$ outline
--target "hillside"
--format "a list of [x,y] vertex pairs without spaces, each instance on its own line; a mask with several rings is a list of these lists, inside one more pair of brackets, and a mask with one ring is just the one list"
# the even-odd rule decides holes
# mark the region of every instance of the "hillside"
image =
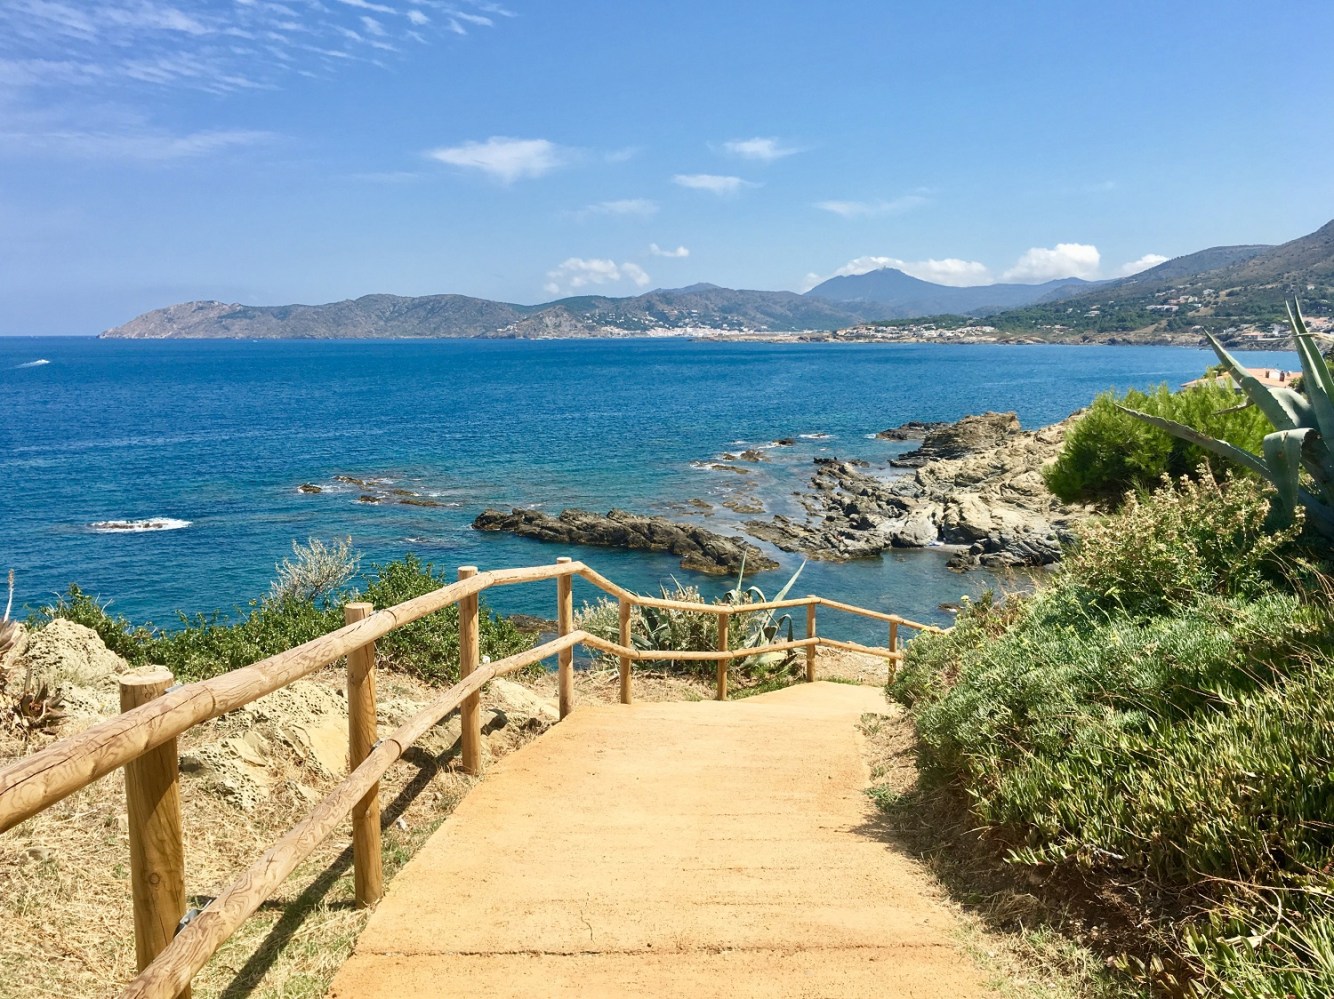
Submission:
[[788,292],[738,291],[706,284],[677,290],[658,290],[630,298],[591,296],[570,298],[536,306],[522,306],[455,295],[415,297],[375,295],[321,305],[256,306],[206,301],[184,303],[148,312],[101,335],[107,338],[417,338],[450,337],[525,338],[613,336],[704,327],[731,330],[780,331],[835,328],[890,315],[885,306],[836,303]]
[[1200,326],[1233,340],[1284,339],[1283,331],[1273,329],[1284,322],[1286,298],[1296,296],[1307,314],[1320,320],[1334,315],[1334,221],[1315,232],[1276,246],[1246,245],[1216,247],[1179,257],[1130,277],[1107,283],[1061,301],[1036,304],[989,315],[986,322],[1005,332],[1038,331],[1068,335],[1125,333],[1134,332],[1150,335],[1188,332]]
[[1077,278],[1063,278],[1039,284],[998,284],[962,287],[945,286],[917,279],[895,268],[882,268],[865,274],[834,277],[812,288],[807,295],[841,302],[884,305],[892,309],[892,318],[907,318],[951,313],[965,315],[1018,307],[1080,293],[1096,284]]
[[206,301],[187,302],[148,312],[102,334],[109,338],[422,338],[465,337],[525,339],[624,336],[707,330],[736,334],[829,331],[929,317],[948,317],[942,327],[966,325],[981,317],[1003,334],[1037,335],[1050,341],[1136,333],[1142,338],[1180,337],[1202,325],[1231,337],[1266,337],[1283,317],[1285,296],[1298,295],[1310,316],[1325,317],[1334,312],[1334,225],[1333,221],[1314,233],[1277,246],[1251,245],[1220,246],[1184,255],[1127,278],[1093,283],[1070,277],[1036,285],[1006,284],[953,288],[923,281],[892,268],[829,279],[806,293],[731,289],[709,284],[656,290],[632,297],[579,296],[528,307],[452,294],[411,297],[378,294],[322,305],[259,306]]

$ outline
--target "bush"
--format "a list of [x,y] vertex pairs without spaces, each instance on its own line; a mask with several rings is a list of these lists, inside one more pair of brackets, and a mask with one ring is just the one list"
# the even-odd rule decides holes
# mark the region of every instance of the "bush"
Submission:
[[1113,392],[1102,393],[1068,432],[1060,456],[1042,472],[1048,488],[1066,502],[1094,502],[1116,506],[1127,492],[1151,488],[1166,475],[1174,479],[1194,474],[1202,464],[1219,476],[1229,464],[1223,459],[1138,420],[1117,408],[1118,404],[1185,424],[1257,454],[1264,436],[1272,427],[1255,407],[1236,409],[1245,400],[1226,385],[1208,383],[1173,393],[1164,384],[1148,394],[1133,389],[1118,399]]
[[[344,625],[343,604],[363,599],[382,609],[437,589],[450,581],[410,553],[403,559],[372,567],[364,594],[355,590],[303,599],[290,595],[255,600],[229,618],[216,611],[211,614],[179,615],[180,628],[168,632],[150,624],[134,625],[123,617],[110,615],[103,604],[74,585],[56,603],[38,609],[29,619],[36,627],[59,616],[94,629],[109,649],[136,666],[151,663],[166,666],[181,680],[203,679],[236,669],[311,640]],[[377,659],[380,663],[432,682],[451,683],[458,679],[458,609],[453,605],[394,631],[377,642]],[[481,653],[496,660],[530,648],[533,641],[483,606],[480,615]]]
[[[738,676],[755,684],[779,681],[790,673],[798,658],[793,652],[746,655],[746,650],[764,644],[792,639],[794,630],[790,614],[776,615],[772,612],[745,612],[745,604],[765,602],[765,595],[754,586],[743,589],[741,577],[735,587],[713,604],[738,606],[729,623],[728,648],[738,653],[732,667]],[[718,648],[718,616],[712,612],[675,610],[636,605],[631,614],[631,635],[634,648],[668,652],[713,651]],[[576,612],[576,627],[610,641],[619,642],[619,609],[617,601],[602,597]],[[715,660],[669,659],[654,662],[660,668],[712,680],[717,672]],[[680,602],[706,603],[697,587],[678,584],[661,588],[662,599]],[[781,591],[784,596],[800,572],[800,568]],[[607,666],[615,664],[615,656],[604,656]]]
[[1196,479],[1181,478],[1174,489],[1169,482],[1146,500],[1132,495],[1116,515],[1086,523],[1064,556],[1063,582],[1089,594],[1093,603],[1105,612],[1120,609],[1132,615],[1152,614],[1184,607],[1209,594],[1256,595],[1279,575],[1282,555],[1300,534],[1300,522],[1280,532],[1269,529],[1272,490],[1254,478],[1218,480],[1202,466]]
[[1334,614],[1328,581],[1298,558],[1292,534],[1265,534],[1266,496],[1257,482],[1204,479],[1133,502],[1124,511],[1083,529],[1078,547],[1052,582],[1032,596],[968,603],[951,632],[915,638],[890,690],[914,709],[925,779],[964,790],[977,823],[1001,837],[1016,864],[1077,869],[1102,892],[1126,891],[1136,903],[1191,893],[1193,910],[1169,913],[1159,929],[1206,994],[1321,996],[1334,976],[1334,953],[1321,944],[1334,938],[1329,872],[1334,864]]

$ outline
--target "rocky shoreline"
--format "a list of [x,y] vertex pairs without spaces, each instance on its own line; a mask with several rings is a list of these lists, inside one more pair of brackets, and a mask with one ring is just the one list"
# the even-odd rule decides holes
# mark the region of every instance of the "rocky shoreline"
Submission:
[[682,568],[713,574],[739,573],[743,564],[752,572],[778,568],[778,563],[767,557],[755,546],[743,540],[724,536],[696,525],[676,523],[661,517],[641,515],[614,509],[605,515],[568,508],[556,516],[534,510],[516,509],[509,512],[487,509],[471,524],[476,530],[506,532],[519,536],[561,543],[664,552],[680,556]]
[[1074,524],[1091,513],[1088,508],[1065,505],[1047,490],[1039,469],[1059,453],[1066,431],[1076,417],[1036,431],[1021,430],[1015,413],[988,413],[941,425],[908,424],[876,435],[900,441],[921,434],[922,446],[890,463],[915,469],[914,474],[888,480],[868,473],[863,462],[816,457],[810,490],[798,496],[808,515],[804,521],[778,515],[768,521],[749,520],[744,527],[752,536],[815,559],[838,561],[876,557],[891,549],[953,546],[952,568],[1040,566],[1058,561]]

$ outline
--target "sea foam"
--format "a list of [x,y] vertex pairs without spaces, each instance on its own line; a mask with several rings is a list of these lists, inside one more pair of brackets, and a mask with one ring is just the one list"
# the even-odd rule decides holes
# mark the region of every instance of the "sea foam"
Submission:
[[50,361],[46,359],[37,359],[33,361],[20,364],[15,366],[15,369],[33,368],[50,364]]
[[178,530],[191,526],[192,521],[165,517],[156,517],[136,520],[116,520],[96,522],[89,525],[92,530],[99,533],[137,533]]

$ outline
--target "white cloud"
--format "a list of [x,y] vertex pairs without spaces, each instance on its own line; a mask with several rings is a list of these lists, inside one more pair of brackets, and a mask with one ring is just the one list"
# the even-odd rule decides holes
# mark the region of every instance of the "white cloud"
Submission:
[[562,165],[567,157],[560,147],[545,139],[522,139],[494,136],[483,142],[471,141],[452,147],[445,147],[429,151],[427,156],[442,163],[481,171],[507,184],[519,179],[540,177]]
[[647,218],[656,214],[660,208],[657,203],[647,198],[609,200],[588,205],[573,214],[577,218],[586,218],[592,216],[614,216]]
[[610,259],[587,259],[571,257],[547,273],[544,289],[547,293],[555,295],[567,295],[584,288],[612,284],[629,283],[638,288],[648,287],[652,280],[642,267],[632,262],[618,264]]
[[1100,263],[1100,254],[1095,245],[1075,243],[1061,243],[1052,248],[1034,247],[1026,251],[1013,266],[1002,275],[1003,280],[1021,283],[1039,283],[1064,277],[1077,277],[1090,280],[1098,278]]
[[720,196],[735,194],[744,187],[758,186],[737,176],[724,176],[708,174],[678,174],[673,177],[674,183],[685,188],[707,191]]
[[1116,276],[1124,277],[1132,275],[1166,262],[1169,258],[1160,254],[1148,253],[1137,259],[1122,265],[1116,272]]
[[410,23],[416,26],[424,26],[430,23],[430,19],[425,14],[418,10],[410,10],[405,14]]
[[732,140],[724,143],[724,149],[730,154],[741,158],[768,163],[801,152],[798,148],[784,145],[776,138],[756,137],[743,140]]
[[829,274],[821,275],[813,273],[807,274],[802,287],[803,292],[832,277],[858,275],[885,268],[894,268],[918,279],[949,286],[962,287],[991,284],[994,280],[988,267],[980,262],[951,258],[910,261],[884,256],[861,256],[850,261]]
[[681,245],[674,249],[662,249],[657,243],[651,243],[649,249],[651,254],[655,256],[669,258],[685,258],[689,256],[690,252],[687,248]]
[[828,200],[815,203],[815,207],[848,219],[902,214],[928,203],[928,199],[920,195],[907,195],[890,200],[879,199],[872,201]]

